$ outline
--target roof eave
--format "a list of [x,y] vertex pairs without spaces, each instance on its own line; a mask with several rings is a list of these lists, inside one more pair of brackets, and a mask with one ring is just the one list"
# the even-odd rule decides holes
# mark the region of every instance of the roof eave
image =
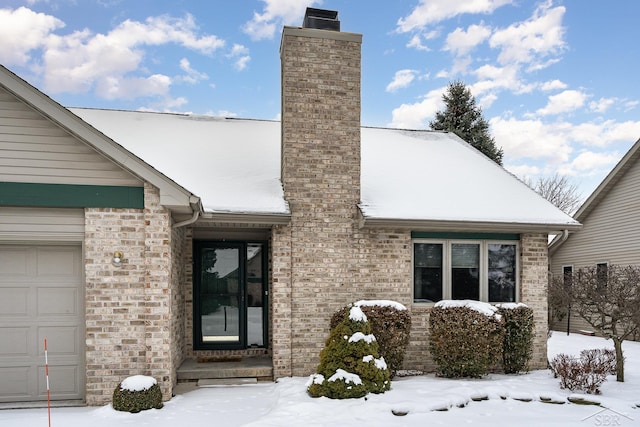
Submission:
[[409,229],[413,231],[442,231],[465,232],[482,232],[493,233],[502,232],[525,233],[559,233],[564,230],[575,231],[580,229],[582,225],[578,223],[570,224],[546,223],[506,222],[478,221],[440,220],[403,219],[395,218],[374,218],[361,216],[360,221],[361,228],[380,228]]
[[219,224],[240,224],[263,225],[284,225],[289,223],[291,219],[291,213],[273,213],[235,212],[205,211],[200,218],[199,223],[207,223],[207,222]]

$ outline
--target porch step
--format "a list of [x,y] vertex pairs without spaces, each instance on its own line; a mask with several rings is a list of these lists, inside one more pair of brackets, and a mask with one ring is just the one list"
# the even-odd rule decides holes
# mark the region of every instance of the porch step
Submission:
[[202,380],[231,380],[250,379],[253,381],[264,380],[271,381],[273,378],[273,367],[271,357],[245,357],[238,361],[212,362],[199,363],[194,359],[189,359],[184,361],[177,371],[177,376],[178,382],[190,382]]
[[230,378],[208,379],[201,379],[197,381],[197,387],[207,387],[218,386],[233,385],[256,384],[258,381],[258,379],[254,377],[255,378]]

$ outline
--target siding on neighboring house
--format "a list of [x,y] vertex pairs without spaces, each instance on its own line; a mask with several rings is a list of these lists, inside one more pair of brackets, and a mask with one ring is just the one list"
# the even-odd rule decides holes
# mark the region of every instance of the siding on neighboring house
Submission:
[[141,181],[88,146],[80,143],[78,139],[52,122],[4,89],[0,87],[0,172],[0,182],[97,185],[120,186],[143,186]]
[[[573,271],[586,266],[594,266],[598,263],[607,263],[611,265],[640,265],[640,162],[629,162],[628,169],[619,171],[623,174],[616,183],[609,188],[600,202],[583,218],[577,218],[583,225],[583,229],[570,235],[568,239],[556,249],[552,251],[550,270],[554,277],[561,277],[564,266],[573,266]],[[571,331],[590,330],[594,329],[582,319],[572,316],[571,321]],[[567,327],[567,318],[552,323],[552,329],[565,331]]]

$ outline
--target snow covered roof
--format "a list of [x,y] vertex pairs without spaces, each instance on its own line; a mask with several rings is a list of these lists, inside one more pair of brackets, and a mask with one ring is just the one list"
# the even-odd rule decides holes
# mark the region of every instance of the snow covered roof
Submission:
[[203,116],[92,109],[69,109],[74,113],[130,151],[201,198],[205,211],[237,213],[289,214],[288,206],[285,200],[280,178],[280,123],[273,121],[242,120]]
[[[428,131],[412,131],[378,128],[362,128],[361,209],[363,223],[438,230],[437,224],[450,230],[465,231],[465,225],[473,229],[513,231],[574,229],[580,226],[578,222],[555,207],[513,176],[453,134]],[[201,198],[205,211],[217,212],[289,215],[280,179],[280,122],[185,115],[90,109],[70,109],[74,113],[158,170]]]
[[428,131],[412,131],[392,129],[363,128],[361,136],[362,142],[362,180],[361,209],[364,219],[374,225],[403,225],[415,228],[425,227],[435,230],[440,222],[442,230],[467,231],[473,229],[526,231],[560,229],[575,229],[581,227],[578,222],[557,208],[514,176],[452,133]]

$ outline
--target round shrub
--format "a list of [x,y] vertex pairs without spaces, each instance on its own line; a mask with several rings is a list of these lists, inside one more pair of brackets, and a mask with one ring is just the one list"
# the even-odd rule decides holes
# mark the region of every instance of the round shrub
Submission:
[[521,303],[516,304],[512,303],[498,305],[498,313],[504,318],[505,324],[505,330],[503,348],[503,366],[504,372],[508,374],[522,372],[528,370],[528,363],[532,355],[535,323],[532,309]]
[[344,318],[348,316],[351,306],[358,306],[366,316],[369,322],[373,334],[376,338],[378,345],[380,354],[387,363],[391,378],[395,377],[396,372],[402,368],[407,346],[409,342],[409,338],[411,326],[411,317],[408,310],[401,304],[391,301],[370,301],[362,300],[343,308],[335,313],[332,317],[330,327],[333,328],[339,324]]
[[317,373],[311,376],[307,386],[308,393],[313,397],[325,396],[333,399],[356,398],[362,397],[369,393],[382,393],[390,389],[390,375],[383,357],[379,356],[378,345],[365,315],[358,307],[351,307],[349,316],[346,317],[332,329],[323,349],[320,354],[320,363],[317,369]]
[[140,375],[128,377],[117,386],[114,391],[112,405],[115,410],[135,413],[152,408],[159,409],[163,407],[161,390],[154,378]]
[[444,300],[437,303],[431,311],[429,318],[430,335],[429,340],[431,354],[437,366],[440,375],[451,378],[462,377],[472,377],[477,378],[487,374],[501,360],[504,335],[504,321],[500,315],[496,313],[497,308],[489,304],[476,301],[464,300]]

